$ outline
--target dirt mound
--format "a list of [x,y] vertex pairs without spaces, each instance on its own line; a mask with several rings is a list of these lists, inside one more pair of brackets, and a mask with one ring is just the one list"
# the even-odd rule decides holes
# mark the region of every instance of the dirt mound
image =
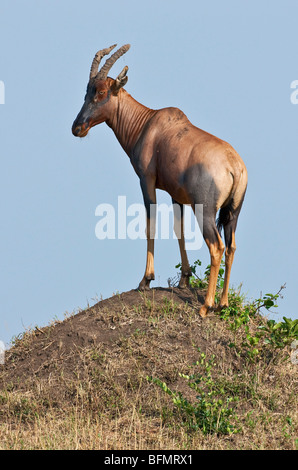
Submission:
[[200,305],[199,296],[190,290],[182,290],[178,288],[157,288],[144,293],[134,290],[120,294],[99,302],[90,308],[68,318],[61,322],[57,322],[44,328],[38,328],[26,333],[6,355],[5,367],[2,372],[2,386],[9,383],[21,388],[29,381],[39,379],[52,380],[63,371],[63,377],[75,378],[80,370],[82,351],[86,349],[92,349],[101,348],[106,351],[112,351],[123,339],[139,333],[150,337],[162,320],[167,320],[167,332],[164,345],[158,347],[163,348],[163,356],[171,356],[174,350],[185,348],[193,353],[192,343],[202,344],[199,326],[202,321],[198,314],[195,319],[196,327],[189,329],[189,325],[179,323],[179,329],[174,325],[174,331],[169,327],[171,315],[174,323],[179,309],[188,307],[198,310]]
[[[204,320],[198,314],[205,292],[172,288],[158,288],[142,293],[134,290],[111,297],[60,322],[24,333],[6,354],[4,366],[0,366],[0,449],[208,449],[294,449],[297,443],[297,370],[289,360],[289,352],[285,351],[279,359],[273,349],[265,349],[257,361],[247,354],[247,333],[245,329],[234,330],[216,314],[211,313]],[[206,434],[203,424],[205,419],[209,420],[219,407],[220,411],[215,423],[217,431]],[[169,388],[183,398],[183,410],[179,410],[167,392]],[[203,384],[199,397],[195,382],[191,388],[185,377],[190,377],[194,369],[196,380]],[[190,424],[189,417],[195,408],[199,423],[195,431]],[[252,331],[263,323],[262,317],[251,318]],[[230,420],[237,432],[227,433],[228,426],[224,419]],[[229,406],[234,408],[233,418],[224,418],[230,413]]]

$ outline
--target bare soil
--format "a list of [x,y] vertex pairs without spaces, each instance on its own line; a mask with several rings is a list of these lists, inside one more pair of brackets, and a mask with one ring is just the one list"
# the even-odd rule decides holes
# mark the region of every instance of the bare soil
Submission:
[[[132,290],[101,301],[87,309],[46,327],[26,332],[6,354],[5,366],[0,366],[0,448],[43,448],[152,449],[241,449],[293,449],[297,444],[297,371],[287,360],[282,366],[271,357],[258,364],[250,364],[229,346],[235,339],[219,316],[212,313],[204,320],[198,314],[205,292],[177,288],[157,288],[143,293]],[[216,368],[213,372],[215,380],[224,387],[225,392],[238,397],[237,411],[242,431],[235,435],[206,437],[200,432],[190,433],[180,425],[171,400],[161,389],[148,380],[148,376],[156,377],[191,400],[196,396],[179,373],[187,374],[201,352],[216,358]]]

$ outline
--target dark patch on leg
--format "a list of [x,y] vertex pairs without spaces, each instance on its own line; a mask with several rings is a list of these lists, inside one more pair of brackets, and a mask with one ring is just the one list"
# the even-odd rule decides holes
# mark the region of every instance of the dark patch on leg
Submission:
[[238,218],[241,210],[244,199],[244,194],[240,203],[236,209],[233,206],[233,199],[225,206],[220,209],[219,214],[217,221],[217,227],[220,234],[222,229],[224,227],[225,244],[228,249],[232,243],[232,237],[233,233],[235,233],[237,225]]
[[202,204],[204,213],[203,214],[204,217],[214,217],[215,220],[217,202],[220,195],[220,190],[216,185],[212,175],[211,175],[203,164],[196,164],[182,173],[179,179],[179,184],[184,187],[189,196],[193,207],[197,204]]

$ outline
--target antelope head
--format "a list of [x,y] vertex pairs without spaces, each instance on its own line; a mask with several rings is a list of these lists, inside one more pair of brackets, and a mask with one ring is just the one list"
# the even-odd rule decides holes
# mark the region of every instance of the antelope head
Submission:
[[88,133],[90,129],[96,125],[106,121],[113,111],[116,99],[120,89],[126,84],[128,79],[127,74],[128,68],[126,65],[116,79],[108,78],[108,73],[115,62],[125,53],[130,49],[130,44],[123,46],[112,55],[98,71],[99,65],[102,58],[110,53],[116,46],[115,45],[97,52],[94,58],[91,66],[89,80],[83,106],[82,107],[72,126],[72,132],[74,136],[85,137]]

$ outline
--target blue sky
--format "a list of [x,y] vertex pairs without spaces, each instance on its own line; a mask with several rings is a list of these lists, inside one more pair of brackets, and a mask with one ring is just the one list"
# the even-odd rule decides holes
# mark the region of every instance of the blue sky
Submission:
[[[82,105],[92,59],[97,50],[115,44],[131,44],[131,50],[117,62],[109,74],[115,77],[125,65],[129,66],[127,90],[135,99],[154,109],[170,106],[180,107],[195,125],[231,143],[245,161],[248,170],[249,184],[236,235],[237,248],[231,279],[233,285],[243,284],[243,291],[250,297],[277,291],[282,284],[287,284],[276,318],[283,316],[297,318],[296,295],[297,267],[297,190],[298,106],[291,103],[291,83],[298,78],[297,53],[297,27],[298,5],[295,1],[243,1],[153,0],[147,3],[137,1],[89,2],[46,0],[0,1],[0,79],[5,85],[5,104],[0,105],[1,204],[0,339],[6,342],[26,328],[45,325],[55,318],[63,318],[63,314],[93,304],[97,298],[136,288],[144,273],[146,244],[144,240],[97,240],[95,208],[102,203],[117,205],[118,196],[125,195],[129,204],[143,202],[138,178],[111,130],[104,124],[92,129],[87,138],[80,140],[71,135],[71,125]],[[179,254],[176,240],[157,240],[155,261],[156,279],[152,286],[166,286],[168,277],[175,275]],[[210,262],[205,244],[199,251],[189,253],[190,262],[201,258],[204,266]],[[158,202],[170,202],[169,196],[158,191]]]

